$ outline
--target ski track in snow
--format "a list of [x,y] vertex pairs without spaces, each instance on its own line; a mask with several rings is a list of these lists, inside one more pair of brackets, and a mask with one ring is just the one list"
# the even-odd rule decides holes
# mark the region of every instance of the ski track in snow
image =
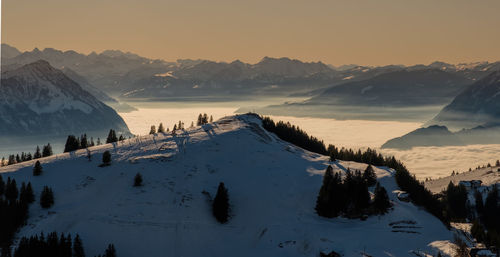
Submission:
[[[328,252],[334,250],[347,256],[361,256],[362,251],[373,256],[414,256],[414,251],[435,254],[437,247],[448,253],[453,235],[437,218],[410,203],[399,201],[393,191],[397,190],[392,170],[384,167],[375,167],[379,181],[387,190],[394,205],[393,210],[382,216],[371,216],[365,221],[342,218],[326,219],[315,214],[314,207],[324,171],[331,164],[336,172],[345,172],[346,168],[364,170],[367,164],[343,161],[330,162],[328,157],[306,151],[281,140],[261,127],[260,120],[250,115],[237,115],[223,118],[214,123],[171,133],[142,136],[119,142],[90,148],[92,160],[88,162],[86,149],[41,159],[43,175],[32,177],[32,161],[0,168],[5,181],[9,175],[19,183],[23,181],[32,183],[37,199],[44,185],[52,186],[55,196],[55,206],[44,211],[37,202],[30,206],[30,218],[17,237],[54,231],[81,235],[87,256],[100,255],[108,243],[114,243],[120,257],[150,256],[317,256],[320,251]],[[213,198],[219,182],[224,182],[228,188],[233,218],[226,224],[218,224],[212,216],[210,203],[202,192],[207,191]],[[112,152],[112,166],[99,168],[104,150]],[[136,188],[132,186],[134,176],[138,171],[143,175],[144,186]]]

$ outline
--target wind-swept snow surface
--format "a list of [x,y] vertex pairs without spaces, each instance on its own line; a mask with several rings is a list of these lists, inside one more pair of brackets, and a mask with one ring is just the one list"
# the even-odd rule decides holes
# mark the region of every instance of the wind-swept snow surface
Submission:
[[[436,253],[436,246],[443,246],[454,236],[439,220],[410,203],[399,201],[393,191],[397,190],[392,171],[383,167],[375,168],[379,181],[387,190],[394,205],[394,209],[384,216],[371,216],[365,221],[340,218],[328,219],[320,217],[314,211],[316,198],[322,181],[322,175],[328,164],[343,173],[347,168],[364,170],[367,165],[353,162],[330,162],[327,157],[309,152],[282,141],[262,128],[260,119],[252,115],[241,115],[223,118],[217,122],[171,134],[156,134],[91,148],[92,161],[88,161],[85,149],[69,154],[62,154],[42,159],[43,175],[32,177],[32,161],[1,168],[3,178],[14,177],[18,182],[29,181],[33,184],[37,199],[44,184],[53,187],[56,205],[45,211],[36,203],[31,206],[28,224],[19,231],[18,236],[54,231],[74,234],[79,232],[88,256],[99,254],[109,242],[115,244],[119,257],[146,256],[182,256],[186,257],[213,256],[318,256],[320,251],[329,252],[333,250],[347,256],[360,256],[364,252],[372,256],[414,256],[415,252]],[[232,219],[226,224],[219,224],[212,215],[210,198],[214,197],[219,182],[224,182],[229,191]],[[99,168],[104,150],[111,150],[113,162],[111,166]],[[143,187],[133,187],[133,178],[140,171],[145,181]]]

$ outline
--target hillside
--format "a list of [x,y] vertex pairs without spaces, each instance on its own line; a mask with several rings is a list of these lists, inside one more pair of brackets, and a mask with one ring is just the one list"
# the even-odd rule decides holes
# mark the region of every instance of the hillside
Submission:
[[[339,218],[329,219],[319,217],[314,211],[316,197],[322,182],[322,175],[328,164],[336,171],[343,172],[347,169],[366,169],[366,164],[341,161],[330,163],[327,157],[309,152],[282,141],[262,128],[260,119],[252,115],[241,115],[222,118],[216,122],[171,134],[150,135],[90,148],[92,161],[87,160],[85,150],[52,156],[41,160],[44,171],[40,177],[32,177],[32,161],[0,168],[4,180],[9,176],[21,181],[32,182],[37,199],[44,185],[52,186],[55,196],[55,206],[45,211],[36,203],[30,207],[30,219],[17,235],[21,236],[56,230],[60,233],[79,233],[83,241],[87,256],[99,255],[108,243],[114,243],[119,257],[147,256],[318,256],[320,251],[328,252],[334,250],[346,256],[360,256],[364,251],[371,256],[411,256],[419,250],[435,255],[437,246],[449,253],[452,233],[435,217],[410,203],[399,201],[394,191],[398,189],[395,183],[392,170],[382,167],[375,168],[379,181],[387,190],[395,208],[384,216],[373,216],[365,220]],[[221,180],[227,186],[233,215],[228,224],[220,225],[213,217],[206,191],[213,197]],[[100,168],[101,157],[104,150],[111,150],[113,162],[111,166]],[[132,187],[134,175],[139,172],[144,176],[144,186],[137,188]]]
[[120,133],[129,134],[128,128],[124,121],[114,110],[97,99],[84,89],[77,83],[69,78],[61,71],[53,67],[46,61],[40,60],[2,73],[0,92],[0,131],[1,137],[28,136],[62,135],[64,137],[72,133],[87,133],[93,131],[108,131],[112,128]]
[[471,128],[477,126],[489,124],[496,124],[500,123],[500,71],[496,71],[491,73],[487,76],[464,89],[461,93],[457,95],[451,103],[443,108],[428,124],[436,124],[445,125],[452,129]]

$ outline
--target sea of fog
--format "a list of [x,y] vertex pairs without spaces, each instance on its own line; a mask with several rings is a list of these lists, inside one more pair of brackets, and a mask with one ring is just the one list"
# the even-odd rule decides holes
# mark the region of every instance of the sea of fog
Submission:
[[[333,144],[340,147],[357,148],[364,148],[369,147],[378,148],[389,139],[405,134],[421,126],[421,123],[411,122],[354,120],[341,120],[318,118],[309,118],[286,116],[270,116],[275,120],[283,120],[299,126],[309,134],[324,140],[326,144]],[[500,145],[494,144],[490,145],[478,145],[443,147],[419,147],[408,150],[382,149],[382,154],[393,155],[404,162],[413,174],[422,179],[429,177],[434,178],[447,176],[453,171],[462,171],[500,159]],[[206,113],[213,116],[215,120],[228,115],[233,115],[242,103],[214,103],[206,104],[170,103],[153,103],[144,104],[130,103],[139,108],[136,112],[120,113],[128,125],[132,133],[140,135],[148,133],[152,124],[157,126],[161,122],[171,129],[180,119],[188,128],[191,122],[195,122],[199,113]]]

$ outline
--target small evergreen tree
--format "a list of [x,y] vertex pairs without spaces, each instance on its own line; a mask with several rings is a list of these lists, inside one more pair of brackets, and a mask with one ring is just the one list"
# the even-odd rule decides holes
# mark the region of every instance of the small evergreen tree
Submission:
[[381,184],[377,183],[374,192],[374,203],[373,201],[374,208],[376,212],[382,214],[387,212],[387,211],[391,206],[391,204],[385,188],[379,185]]
[[37,146],[33,157],[35,159],[41,158],[42,157],[39,146]]
[[116,257],[116,252],[115,248],[113,244],[109,244],[107,250],[106,248],[104,257]]
[[224,183],[221,182],[218,187],[218,189],[215,197],[213,203],[213,214],[217,221],[221,223],[225,223],[228,221],[229,217],[229,199],[228,192],[224,184]]
[[36,161],[36,162],[33,168],[33,176],[37,176],[41,175],[41,174],[43,171],[42,167],[40,163],[40,161]]
[[106,151],[103,153],[102,162],[101,166],[109,166],[111,163],[111,153],[108,151]]
[[201,113],[200,113],[197,119],[197,124],[195,125],[199,126],[203,125],[202,120],[203,118]]
[[69,135],[66,141],[65,145],[64,152],[71,152],[79,149],[80,147],[80,142],[78,138],[73,135]]
[[211,114],[210,117],[210,118],[209,122],[212,123],[213,122],[213,118]]
[[124,141],[125,139],[126,138],[122,135],[121,134],[118,140],[119,141]]
[[80,140],[80,146],[77,148],[82,149],[89,147],[89,143],[87,139],[87,135],[86,134],[82,134],[84,135],[81,135]]
[[377,177],[372,166],[373,165],[368,165],[363,174],[363,178],[365,182],[366,182],[368,186],[372,186],[376,184],[377,182]]
[[6,184],[5,195],[6,199],[10,201],[11,202],[13,202],[17,199],[19,192],[17,188],[16,180],[14,179],[11,180],[10,177],[9,177]]
[[77,234],[73,242],[73,257],[85,257],[85,255],[82,242],[78,234]]
[[52,189],[47,186],[44,186],[40,198],[40,204],[42,208],[46,209],[51,207],[54,203],[54,198]]
[[134,178],[134,187],[137,187],[142,186],[143,180],[142,175],[139,173],[137,173]]
[[150,129],[149,135],[150,134],[151,135],[152,134],[156,134],[156,128],[153,124]]
[[165,131],[165,126],[164,128],[163,123],[160,123],[158,127],[158,133],[164,133]]
[[328,217],[332,217],[334,216],[331,210],[331,189],[332,183],[334,179],[333,168],[330,166],[328,166],[323,177],[323,182],[321,187],[316,201],[316,205],[315,209],[319,216]]
[[[117,138],[115,130],[111,129],[110,128],[110,132],[109,130],[108,136],[106,140],[106,143],[113,143],[118,141],[118,138]],[[98,138],[98,143],[99,145],[100,141]]]
[[0,174],[0,196],[2,196],[4,194],[5,190],[5,182],[4,182],[2,177]]

